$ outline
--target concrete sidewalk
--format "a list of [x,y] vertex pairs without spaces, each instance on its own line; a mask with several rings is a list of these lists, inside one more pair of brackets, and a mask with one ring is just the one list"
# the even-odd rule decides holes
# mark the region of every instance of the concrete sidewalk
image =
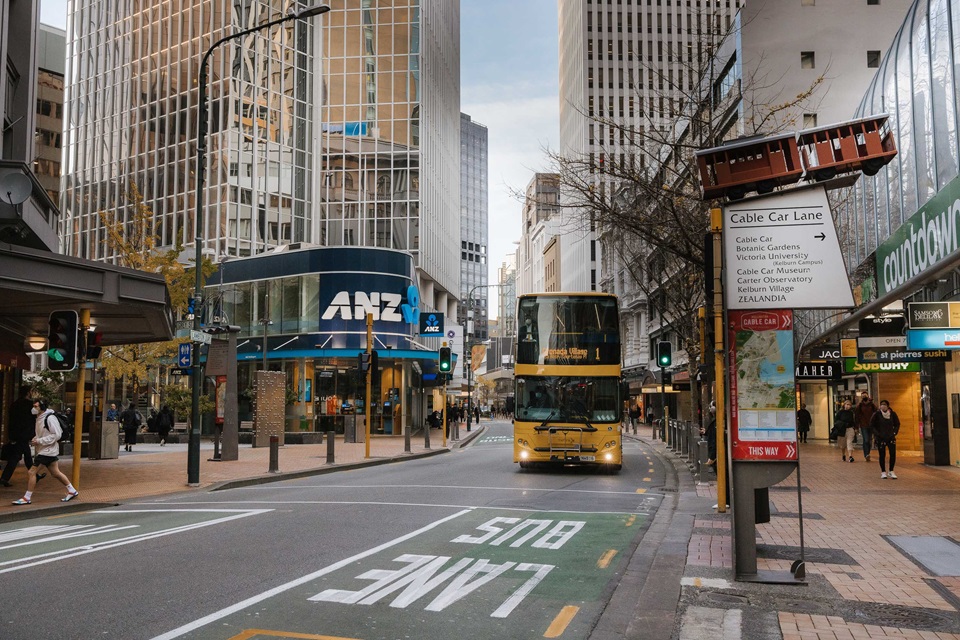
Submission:
[[[788,586],[734,582],[730,513],[704,512],[696,515],[687,555],[677,633],[680,640],[699,639],[707,628],[711,637],[778,638],[785,640],[823,640],[892,638],[960,640],[960,468],[925,466],[920,452],[898,452],[897,479],[881,479],[876,450],[868,463],[859,452],[854,463],[841,462],[839,450],[823,441],[799,445],[807,586]],[[771,522],[757,525],[758,569],[788,572],[792,561],[799,558],[800,536],[796,474],[770,489]],[[660,440],[652,441],[650,428],[641,427],[638,436],[667,456],[675,456]],[[697,494],[717,503],[716,484],[712,481],[696,485]],[[738,620],[742,621],[741,635],[731,635],[728,628]]]
[[[23,495],[28,480],[22,462],[15,471],[9,488],[0,486],[0,522],[36,516],[58,510],[86,509],[93,505],[114,504],[122,501],[181,492],[206,491],[220,486],[267,482],[352,468],[359,465],[383,464],[444,453],[466,444],[481,433],[485,424],[468,432],[462,427],[459,442],[448,439],[445,447],[440,430],[430,430],[430,449],[425,448],[423,432],[419,430],[411,439],[410,452],[406,452],[403,436],[374,436],[370,443],[370,458],[365,458],[365,443],[344,443],[342,435],[335,438],[334,464],[327,464],[327,444],[285,445],[278,450],[278,473],[269,472],[269,447],[256,448],[241,444],[238,461],[216,462],[208,460],[213,456],[213,443],[201,441],[200,486],[187,486],[187,444],[137,444],[130,453],[121,450],[117,459],[101,460],[82,459],[80,465],[79,498],[68,503],[59,501],[66,493],[63,486],[50,476],[38,482],[30,505],[16,506],[11,503]],[[72,477],[73,460],[71,456],[60,457],[60,468],[68,478]]]

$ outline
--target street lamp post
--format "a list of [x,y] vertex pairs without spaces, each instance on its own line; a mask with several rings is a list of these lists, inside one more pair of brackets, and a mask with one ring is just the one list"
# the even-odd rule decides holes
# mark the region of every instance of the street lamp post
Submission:
[[464,363],[467,368],[467,410],[466,427],[468,432],[471,432],[472,412],[472,345],[471,336],[473,332],[469,330],[471,320],[473,312],[473,296],[476,289],[500,286],[498,282],[493,284],[484,284],[476,285],[469,290],[468,297],[467,330],[465,345]]
[[[304,19],[330,11],[330,5],[321,4],[299,10],[291,8],[286,16],[226,36],[213,43],[203,55],[199,71],[199,115],[197,125],[198,136],[195,175],[196,184],[195,205],[195,283],[194,298],[196,307],[193,324],[193,330],[198,333],[201,329],[201,315],[199,307],[202,303],[202,270],[203,194],[206,162],[208,105],[207,92],[208,64],[214,50],[225,42],[267,29],[291,20]],[[192,351],[193,372],[192,377],[192,407],[191,424],[188,445],[188,484],[192,486],[200,485],[200,395],[202,380],[199,370],[200,342],[194,341]]]

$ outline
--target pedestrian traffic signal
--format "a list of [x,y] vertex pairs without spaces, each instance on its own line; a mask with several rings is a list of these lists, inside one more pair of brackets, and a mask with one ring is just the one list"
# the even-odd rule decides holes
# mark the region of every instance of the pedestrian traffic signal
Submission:
[[86,360],[93,360],[100,357],[102,350],[101,344],[103,336],[102,333],[94,330],[87,330],[85,350],[86,354]]
[[77,311],[53,311],[49,316],[48,347],[48,368],[52,371],[70,371],[76,368],[77,362],[77,349],[79,321]]
[[660,341],[657,345],[657,358],[658,366],[662,368],[670,366],[672,362],[672,343],[668,341]]
[[441,347],[439,350],[439,371],[443,373],[451,372],[452,367],[451,362],[451,349],[448,347]]

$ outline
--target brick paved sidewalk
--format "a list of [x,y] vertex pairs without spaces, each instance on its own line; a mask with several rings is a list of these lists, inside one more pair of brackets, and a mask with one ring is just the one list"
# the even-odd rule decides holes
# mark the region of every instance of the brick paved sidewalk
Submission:
[[[370,459],[365,459],[365,443],[344,443],[342,435],[335,438],[335,465],[327,464],[327,444],[285,445],[278,450],[279,474],[269,472],[269,447],[254,448],[249,445],[240,445],[238,461],[214,462],[209,460],[213,454],[213,444],[206,441],[201,442],[200,487],[187,486],[187,444],[137,444],[130,453],[121,450],[118,459],[102,460],[82,459],[80,463],[79,499],[66,504],[59,502],[66,489],[50,476],[38,482],[31,505],[13,506],[12,501],[22,496],[27,484],[27,474],[21,463],[11,479],[12,488],[0,487],[0,520],[26,512],[68,507],[80,509],[82,504],[96,503],[101,504],[185,491],[207,490],[217,484],[241,480],[269,481],[298,474],[319,473],[356,464],[373,464],[443,453],[466,443],[481,432],[482,426],[469,433],[462,429],[459,443],[448,440],[445,448],[440,430],[432,430],[430,436],[431,449],[425,449],[422,431],[411,438],[411,452],[406,454],[403,436],[374,436],[370,443]],[[73,463],[72,455],[60,458],[60,469],[71,479]]]
[[[924,466],[921,452],[898,452],[897,479],[881,479],[878,462],[864,462],[861,452],[854,463],[841,462],[838,450],[823,441],[800,445],[807,577],[811,580],[825,581],[846,608],[859,611],[859,620],[794,611],[777,612],[783,640],[823,640],[881,638],[922,638],[960,640],[960,576],[938,576],[894,544],[890,536],[923,536],[935,543],[954,544],[953,561],[960,563],[960,468]],[[729,514],[705,514],[696,519],[688,550],[686,577],[722,574],[733,581],[732,541]],[[770,491],[772,521],[757,525],[757,544],[769,549],[800,546],[796,476],[792,476]],[[765,558],[761,551],[757,569],[789,572],[792,560]],[[871,616],[887,613],[904,621],[898,626],[872,624]],[[714,482],[697,486],[698,495],[716,500],[716,486]],[[923,628],[925,618],[940,626],[940,630]],[[774,595],[777,586],[758,586]],[[641,428],[640,437],[649,437],[650,430]],[[802,590],[793,599],[806,597]],[[954,633],[943,632],[944,625]]]

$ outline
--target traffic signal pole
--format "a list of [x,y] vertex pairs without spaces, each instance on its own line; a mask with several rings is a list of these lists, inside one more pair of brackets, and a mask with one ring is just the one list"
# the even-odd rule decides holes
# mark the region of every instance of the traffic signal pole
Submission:
[[[79,327],[78,336],[83,335],[83,345],[77,345],[77,357],[80,363],[78,368],[77,389],[74,414],[73,459],[71,478],[72,485],[79,491],[80,485],[80,468],[82,441],[83,407],[85,392],[85,377],[86,339],[90,321],[90,309],[81,309],[79,313]],[[88,446],[93,446],[92,440]]]
[[373,343],[373,315],[369,313],[366,316],[366,325],[367,329],[366,340],[366,352],[370,365],[366,371],[365,380],[365,458],[370,458],[371,418],[371,380],[372,376],[371,369],[373,365],[371,356]]
[[718,513],[725,513],[727,506],[727,464],[725,426],[725,407],[724,328],[724,319],[722,277],[722,232],[723,222],[722,209],[711,209],[711,231],[713,235],[714,319],[714,346],[716,422],[717,482],[717,497]]

